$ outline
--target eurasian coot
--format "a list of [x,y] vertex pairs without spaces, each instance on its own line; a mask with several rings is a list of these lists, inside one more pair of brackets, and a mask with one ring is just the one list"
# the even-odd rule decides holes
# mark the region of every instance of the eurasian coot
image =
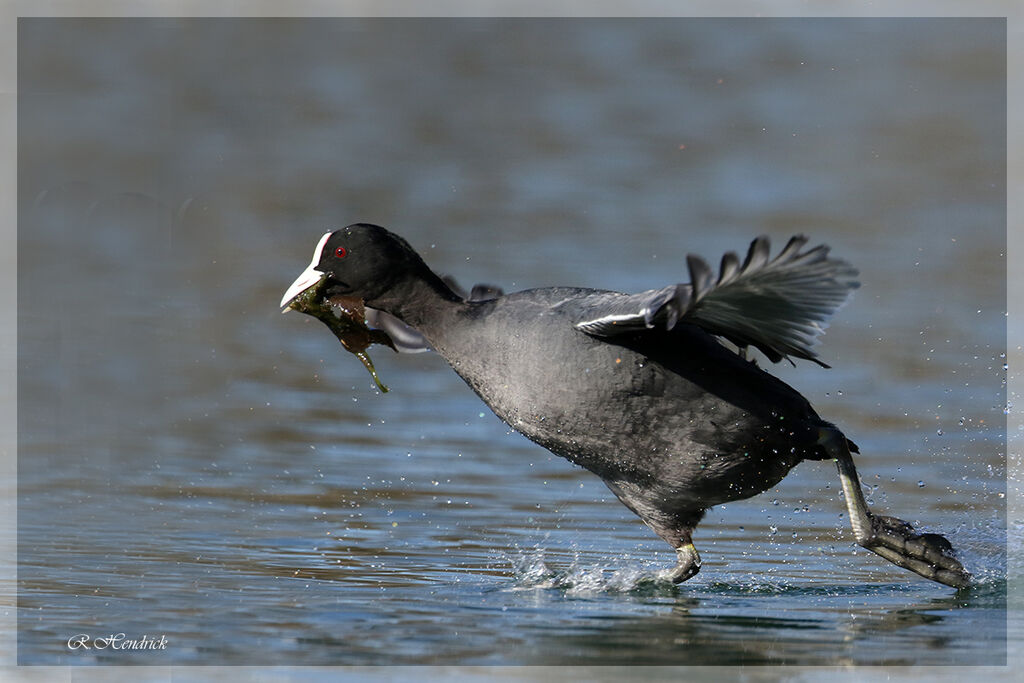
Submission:
[[534,289],[505,295],[495,288],[478,287],[468,296],[431,271],[405,240],[377,225],[355,224],[322,236],[309,266],[289,288],[280,305],[321,316],[332,301],[362,300],[371,323],[380,325],[401,351],[435,349],[501,419],[540,445],[600,476],[614,494],[677,551],[678,564],[663,576],[678,584],[699,572],[700,558],[691,540],[694,529],[710,506],[755,495],[773,487],[801,460],[836,459],[856,542],[898,565],[951,587],[967,586],[970,576],[955,558],[949,542],[938,534],[918,534],[903,520],[871,514],[862,494],[851,454],[858,449],[835,426],[819,417],[804,397],[745,357],[750,345],[773,361],[797,357],[820,363],[813,348],[826,320],[858,285],[854,267],[829,255],[825,245],[803,251],[808,239],[795,236],[775,258],[770,258],[768,238],[754,239],[743,262],[731,251],[723,257],[718,278],[700,257],[688,256],[690,282],[630,295],[609,291],[564,287]]

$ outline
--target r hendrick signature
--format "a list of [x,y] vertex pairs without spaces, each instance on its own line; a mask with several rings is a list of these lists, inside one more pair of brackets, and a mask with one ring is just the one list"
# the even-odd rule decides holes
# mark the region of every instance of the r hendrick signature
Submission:
[[94,638],[88,634],[75,634],[67,640],[67,647],[72,650],[166,650],[168,642],[165,635],[161,635],[157,638],[144,635],[140,638],[128,638],[124,632]]

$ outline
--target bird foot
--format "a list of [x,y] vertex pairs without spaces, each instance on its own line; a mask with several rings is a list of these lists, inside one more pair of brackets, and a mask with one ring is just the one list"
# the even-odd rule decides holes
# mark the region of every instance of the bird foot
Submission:
[[699,572],[701,564],[701,559],[692,542],[676,549],[678,560],[676,566],[670,569],[664,570],[658,573],[657,579],[668,581],[674,584],[679,584],[693,577]]
[[898,518],[872,514],[869,510],[860,487],[854,463],[845,440],[839,440],[835,434],[824,434],[821,443],[836,459],[850,521],[858,544],[897,565],[931,580],[956,588],[964,588],[970,584],[970,575],[955,558],[952,546],[945,537],[933,533],[917,534],[910,524]]
[[970,575],[954,556],[954,551],[949,541],[941,535],[931,533],[917,534],[910,524],[895,517],[870,515],[871,529],[870,536],[857,538],[860,545],[901,567],[914,572],[924,577],[955,588],[962,588],[970,585]]

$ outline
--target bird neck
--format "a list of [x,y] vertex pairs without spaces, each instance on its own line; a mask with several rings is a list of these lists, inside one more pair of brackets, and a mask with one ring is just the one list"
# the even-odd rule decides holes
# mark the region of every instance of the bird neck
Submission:
[[387,312],[429,337],[428,331],[449,313],[458,309],[464,302],[434,273],[424,265],[422,269],[415,273],[398,281],[380,296],[366,302],[368,306]]

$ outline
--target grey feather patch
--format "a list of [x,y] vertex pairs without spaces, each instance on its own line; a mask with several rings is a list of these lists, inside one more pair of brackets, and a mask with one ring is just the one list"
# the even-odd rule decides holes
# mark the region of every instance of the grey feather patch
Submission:
[[503,289],[494,285],[484,284],[475,284],[472,289],[469,296],[469,301],[482,301],[494,299],[504,295]]
[[[797,235],[790,238],[787,244],[776,258],[775,261],[783,261],[788,260],[796,256],[801,248],[808,242],[808,238],[803,235]],[[827,248],[822,245],[817,248],[824,247],[827,253]]]
[[735,252],[728,252],[723,255],[721,262],[718,284],[720,285],[724,284],[732,280],[740,274],[740,262]]
[[[384,330],[391,338],[395,345],[396,350],[402,353],[418,353],[432,350],[424,336],[396,317],[382,311],[367,307],[364,312],[368,326]],[[469,301],[483,301],[497,298],[503,295],[503,290],[495,285],[483,284],[474,285],[470,293],[466,292],[452,276],[446,275],[441,278],[451,290],[463,299]]]
[[763,235],[752,242],[742,265],[734,252],[723,255],[717,282],[709,265],[700,257],[691,255],[686,259],[692,282],[632,295],[613,293],[595,293],[581,302],[584,311],[593,314],[575,325],[578,329],[594,336],[608,336],[645,330],[652,334],[671,329],[681,321],[692,323],[741,347],[754,346],[775,362],[790,356],[812,360],[822,365],[814,349],[829,317],[840,307],[859,284],[855,279],[858,271],[845,261],[829,257],[829,248],[823,244],[801,253],[808,241],[805,236],[793,236],[775,259],[770,259],[770,240]]
[[714,287],[714,278],[712,269],[701,257],[691,254],[687,256],[687,261],[693,292],[693,300],[698,301],[709,291]]
[[750,272],[761,268],[767,263],[770,250],[770,242],[768,237],[762,235],[753,240],[750,246],[742,268],[743,273]]
[[495,285],[481,283],[474,285],[469,293],[450,275],[444,275],[440,278],[457,296],[466,301],[483,301],[497,298],[503,296],[504,292],[502,288]]
[[386,332],[391,338],[397,351],[401,353],[418,353],[432,350],[430,345],[422,335],[393,315],[366,306],[365,311],[365,319],[369,327],[380,329]]
[[769,239],[763,236],[753,241],[740,275],[721,283],[687,311],[687,319],[739,345],[753,345],[775,362],[790,355],[819,362],[814,347],[829,318],[847,299],[851,291],[859,285],[854,279],[858,272],[844,260],[828,258],[829,247],[821,245],[803,253],[799,250],[808,242],[804,236],[796,236],[790,240],[780,254],[769,261]]

